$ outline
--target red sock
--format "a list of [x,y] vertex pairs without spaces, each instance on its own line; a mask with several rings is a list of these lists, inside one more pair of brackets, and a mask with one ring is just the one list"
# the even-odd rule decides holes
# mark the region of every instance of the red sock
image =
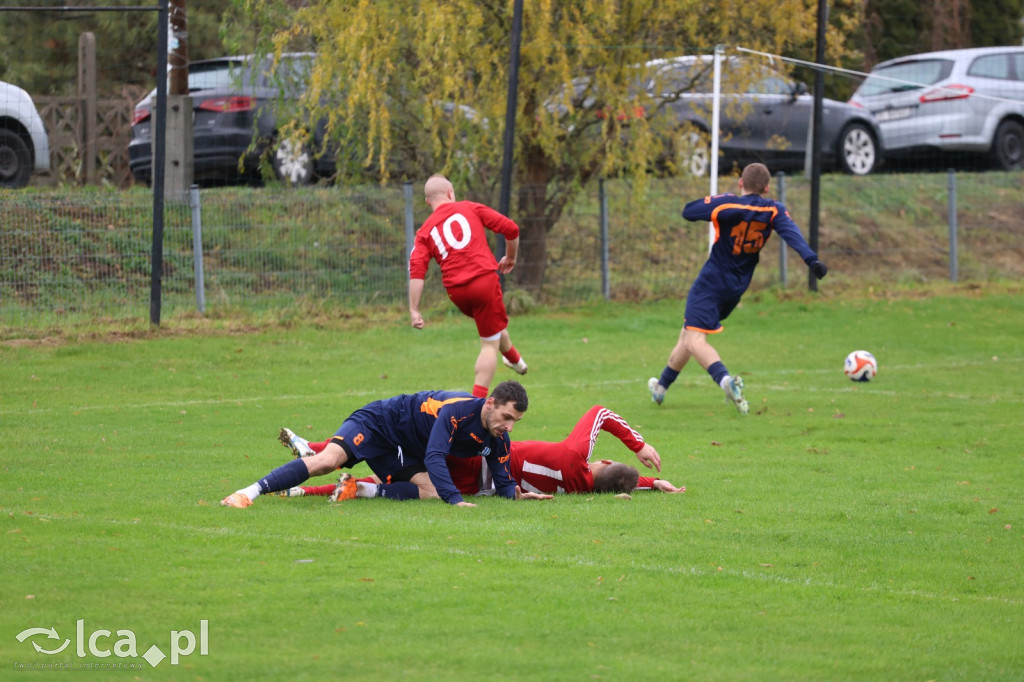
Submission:
[[474,397],[483,398],[487,398],[489,389],[486,386],[482,386],[474,384],[472,394]]
[[330,441],[326,441],[314,443],[309,443],[309,447],[314,453],[318,453],[322,452]]
[[514,346],[511,346],[508,350],[503,353],[503,355],[510,363],[515,364],[519,362],[521,358],[520,354]]
[[336,485],[334,484],[328,484],[330,485],[312,486],[302,486],[305,495],[310,496],[328,496],[335,491]]

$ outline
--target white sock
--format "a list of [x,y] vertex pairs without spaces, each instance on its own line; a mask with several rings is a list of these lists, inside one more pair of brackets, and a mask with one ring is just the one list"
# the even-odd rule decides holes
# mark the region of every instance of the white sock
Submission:
[[357,490],[356,497],[371,498],[376,497],[378,490],[378,484],[360,481],[357,481]]
[[258,483],[254,483],[248,487],[238,491],[247,496],[251,500],[255,500],[261,493]]
[[727,374],[720,382],[720,388],[727,393],[731,393],[730,389],[730,385],[732,377]]

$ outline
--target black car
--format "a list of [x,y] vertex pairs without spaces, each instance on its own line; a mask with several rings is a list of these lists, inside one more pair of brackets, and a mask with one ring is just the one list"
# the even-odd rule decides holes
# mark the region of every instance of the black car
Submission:
[[[286,53],[277,61],[273,57],[235,56],[190,62],[188,85],[193,107],[193,171],[195,181],[200,184],[260,183],[264,178],[261,167],[271,167],[277,178],[294,185],[305,185],[335,175],[335,156],[324,149],[322,124],[312,126],[310,140],[299,143],[279,134],[278,122],[286,111],[291,116],[306,85],[314,53]],[[156,102],[155,89],[135,107],[132,123],[132,138],[128,147],[130,169],[136,180],[149,184],[152,178],[152,108]]]

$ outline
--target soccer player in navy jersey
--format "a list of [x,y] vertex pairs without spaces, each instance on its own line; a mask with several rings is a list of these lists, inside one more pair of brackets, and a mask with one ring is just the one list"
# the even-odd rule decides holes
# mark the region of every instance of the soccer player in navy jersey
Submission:
[[742,390],[744,385],[741,377],[731,375],[717,352],[707,340],[707,335],[722,332],[722,322],[735,309],[750,283],[759,259],[759,253],[774,230],[797,252],[818,280],[823,278],[829,270],[808,244],[783,204],[767,198],[771,176],[767,166],[753,162],[744,168],[738,185],[742,195],[722,194],[693,201],[684,206],[683,217],[691,221],[710,221],[714,230],[714,239],[710,254],[689,292],[686,302],[684,323],[677,342],[660,377],[649,378],[648,386],[653,402],[662,404],[666,392],[690,358],[694,357],[742,414],[748,414],[749,407]]
[[[507,274],[514,268],[518,251],[519,229],[515,222],[490,207],[470,201],[456,201],[453,184],[442,175],[433,175],[424,183],[425,198],[433,212],[416,233],[409,263],[409,306],[411,325],[419,330],[425,323],[419,309],[425,278],[431,260],[435,260],[441,268],[442,282],[450,299],[461,312],[475,321],[481,343],[481,349],[475,364],[472,395],[486,398],[497,367],[497,356],[501,354],[505,365],[520,374],[527,373],[527,365],[511,341],[507,330],[508,320],[498,273]],[[486,229],[505,236],[507,252],[499,263],[488,245]]]
[[[647,467],[661,471],[661,458],[654,448],[618,414],[600,405],[594,405],[583,415],[567,438],[557,442],[528,440],[511,442],[510,474],[524,490],[540,494],[609,492],[616,493],[629,493],[635,490],[658,490],[668,493],[685,493],[685,487],[677,487],[665,479],[641,475],[637,468],[620,462],[591,459],[599,433],[607,432],[619,439]],[[447,457],[447,463],[454,484],[463,495],[494,494],[493,477],[480,457],[463,458]],[[329,441],[311,443],[284,427],[278,439],[297,457],[307,457],[324,449]],[[388,497],[380,493],[388,487],[374,476],[357,479],[357,497]],[[335,485],[301,486],[284,491],[282,496],[333,495],[338,491]]]
[[[355,411],[344,422],[322,452],[306,458],[292,460],[251,485],[224,498],[220,505],[240,508],[249,507],[259,495],[286,490],[314,476],[329,473],[339,468],[349,468],[363,460],[381,480],[391,483],[391,496],[399,500],[436,496],[453,505],[476,506],[463,500],[448,471],[446,457],[483,457],[494,478],[497,494],[509,498],[543,498],[535,494],[521,492],[509,473],[510,441],[508,434],[525,413],[528,403],[525,389],[518,382],[506,381],[497,386],[489,398],[483,399],[459,392],[427,391],[373,402]],[[355,481],[346,472],[342,476],[340,498],[355,496]]]

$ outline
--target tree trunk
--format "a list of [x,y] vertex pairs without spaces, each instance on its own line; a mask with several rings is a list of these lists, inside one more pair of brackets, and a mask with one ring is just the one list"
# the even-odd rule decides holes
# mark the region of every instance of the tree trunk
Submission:
[[548,214],[546,202],[547,184],[531,184],[523,187],[518,191],[517,222],[520,227],[520,242],[516,269],[518,285],[535,295],[539,294],[543,286],[547,257],[547,236],[554,222]]

